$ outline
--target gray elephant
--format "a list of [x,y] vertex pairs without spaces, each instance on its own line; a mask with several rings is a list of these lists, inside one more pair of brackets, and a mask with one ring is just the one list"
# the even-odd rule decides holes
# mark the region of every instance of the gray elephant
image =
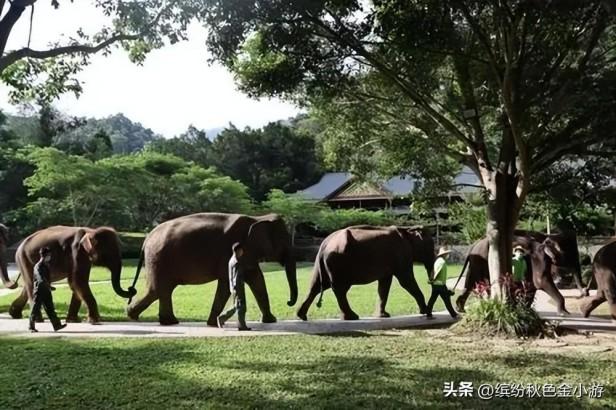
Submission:
[[50,249],[52,254],[51,281],[57,281],[68,277],[69,286],[73,292],[67,316],[67,322],[79,322],[78,314],[82,301],[86,304],[88,311],[88,320],[92,323],[100,323],[100,318],[97,303],[91,291],[89,284],[90,271],[92,266],[104,266],[111,272],[111,280],[114,291],[121,297],[128,298],[134,295],[134,290],[125,291],[121,287],[121,274],[122,264],[119,238],[114,229],[106,227],[94,228],[80,227],[54,226],[36,232],[29,236],[20,244],[16,254],[16,262],[23,278],[24,288],[20,295],[14,300],[9,309],[9,314],[14,318],[21,318],[23,309],[28,300],[32,300],[33,282],[33,267],[39,259],[39,249],[46,247]]
[[[548,293],[557,304],[560,310],[566,311],[564,307],[564,299],[558,290],[553,279],[553,272],[567,271],[572,273],[578,288],[582,294],[588,294],[582,283],[578,248],[576,235],[572,233],[565,233],[548,235],[538,232],[515,230],[513,246],[519,245],[529,251],[531,242],[542,243],[548,239],[558,246],[560,256],[557,263],[552,264],[550,270],[542,273],[537,272],[533,280],[534,285],[537,289],[541,289]],[[466,300],[479,282],[489,280],[488,260],[487,262],[489,245],[486,237],[472,244],[459,277],[466,273],[464,289],[456,301],[458,311],[464,312]]]
[[395,275],[400,284],[416,301],[422,314],[426,312],[427,308],[424,297],[415,279],[413,271],[413,262],[422,262],[428,273],[432,273],[435,258],[434,243],[431,236],[420,228],[355,226],[336,231],[327,237],[320,246],[315,263],[309,292],[296,315],[303,320],[307,320],[308,309],[318,294],[331,287],[337,299],[344,320],[355,320],[359,317],[351,308],[347,299],[347,293],[352,285],[370,283],[378,280],[379,305],[377,314],[382,317],[390,316],[385,309],[392,280]]
[[7,252],[9,237],[9,232],[8,228],[4,224],[0,224],[0,276],[4,286],[9,289],[13,289],[17,288],[17,280],[11,281],[8,274],[8,267]]
[[164,325],[178,324],[172,305],[172,293],[178,285],[206,283],[217,280],[217,289],[207,323],[211,326],[217,326],[217,317],[222,311],[230,295],[228,280],[228,263],[232,253],[232,245],[240,241],[244,246],[247,260],[255,261],[244,279],[254,294],[262,314],[263,323],[275,322],[277,318],[271,313],[268,295],[263,274],[257,262],[262,261],[275,261],[284,266],[290,290],[289,306],[295,305],[297,298],[296,264],[289,234],[283,220],[277,215],[273,214],[257,217],[238,214],[210,213],[199,213],[174,219],[160,224],[149,233],[145,240],[137,272],[137,275],[144,263],[147,274],[147,289],[145,294],[128,306],[127,313],[131,319],[137,320],[140,314],[156,300],[159,300],[159,322]]
[[597,291],[596,295],[586,299],[580,307],[580,310],[584,317],[588,317],[592,311],[604,302],[607,301],[610,307],[610,312],[612,320],[616,320],[616,240],[613,240],[601,248],[594,256],[592,266],[593,276],[597,284]]

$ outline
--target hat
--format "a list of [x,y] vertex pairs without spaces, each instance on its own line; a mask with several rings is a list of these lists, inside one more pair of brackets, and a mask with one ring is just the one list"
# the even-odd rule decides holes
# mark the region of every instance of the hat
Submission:
[[453,251],[449,250],[445,247],[440,247],[436,257],[438,258],[438,257],[446,255],[452,252]]
[[513,250],[515,252],[517,251],[521,251],[522,253],[526,253],[526,251],[522,246],[518,245],[519,246],[515,246]]
[[47,255],[51,253],[51,251],[48,247],[44,247],[39,249],[39,253],[42,257],[43,256]]

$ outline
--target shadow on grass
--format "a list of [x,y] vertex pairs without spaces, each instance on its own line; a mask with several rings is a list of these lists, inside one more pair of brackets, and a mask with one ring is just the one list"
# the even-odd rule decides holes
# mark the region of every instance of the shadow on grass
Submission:
[[[489,408],[554,407],[569,409],[588,408],[603,408],[604,403],[582,399],[495,399],[487,402],[474,398],[443,398],[443,382],[473,381],[476,387],[481,383],[513,382],[509,380],[499,380],[502,374],[471,365],[463,361],[450,365],[446,353],[426,364],[426,352],[417,351],[421,359],[413,357],[411,349],[390,356],[394,343],[387,343],[385,350],[367,338],[359,342],[352,339],[292,337],[170,341],[166,340],[49,340],[0,338],[0,359],[3,364],[4,383],[0,384],[0,408],[56,408],[79,407],[87,402],[88,408],[157,408],[163,405],[172,408],[401,408]],[[504,370],[512,371],[522,379],[527,375],[525,365],[534,370],[546,368],[544,375],[557,373],[563,365],[583,368],[584,361],[558,355],[550,356],[530,354],[520,358],[519,353],[504,356],[499,363]],[[613,397],[614,389],[607,386],[606,396]]]

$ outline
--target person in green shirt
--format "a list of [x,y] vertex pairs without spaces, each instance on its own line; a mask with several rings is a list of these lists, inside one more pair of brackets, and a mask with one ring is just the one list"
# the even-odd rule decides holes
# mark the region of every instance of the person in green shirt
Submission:
[[434,266],[434,277],[428,281],[432,287],[432,292],[427,307],[427,317],[432,319],[432,309],[438,297],[440,296],[452,318],[457,318],[458,314],[452,306],[451,299],[452,292],[448,289],[446,284],[447,276],[447,259],[451,251],[441,247],[438,252]]
[[513,273],[512,275],[514,283],[521,283],[525,281],[527,270],[527,264],[525,258],[525,252],[524,248],[520,246],[516,246],[514,249],[514,254],[512,260],[512,269]]

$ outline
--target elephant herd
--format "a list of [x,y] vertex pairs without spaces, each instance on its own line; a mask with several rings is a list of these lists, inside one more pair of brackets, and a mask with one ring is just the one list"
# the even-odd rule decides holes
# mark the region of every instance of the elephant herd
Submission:
[[[282,218],[274,214],[256,217],[237,214],[199,213],[174,219],[160,224],[147,235],[142,248],[136,275],[145,267],[146,291],[132,302],[136,292],[133,286],[123,290],[121,283],[122,262],[119,237],[113,228],[88,228],[57,226],[41,230],[27,237],[17,249],[16,260],[23,283],[23,288],[8,310],[12,318],[20,318],[25,304],[32,299],[32,272],[40,248],[49,247],[52,253],[51,281],[67,278],[72,294],[67,316],[67,322],[79,322],[78,313],[82,303],[86,304],[89,323],[100,323],[98,307],[89,285],[91,266],[103,266],[111,272],[111,284],[116,294],[129,300],[127,316],[135,321],[154,301],[159,300],[159,321],[163,326],[179,323],[173,312],[172,293],[178,285],[200,284],[217,281],[216,291],[207,322],[211,326],[216,326],[216,320],[230,296],[226,266],[232,254],[232,245],[237,242],[243,243],[247,262],[246,282],[254,294],[264,323],[276,322],[271,310],[264,277],[258,263],[265,261],[277,262],[284,267],[290,291],[288,306],[296,305],[298,294],[295,257],[289,234]],[[422,263],[431,278],[435,259],[434,242],[429,232],[421,227],[393,227],[353,226],[336,231],[323,240],[318,251],[307,295],[297,312],[299,319],[307,320],[308,311],[317,295],[319,307],[324,291],[331,287],[345,321],[359,318],[348,303],[347,292],[354,285],[378,282],[378,317],[388,317],[386,306],[393,277],[414,298],[422,314],[428,314],[426,302],[415,278],[412,264]],[[555,302],[560,313],[567,313],[563,298],[553,280],[563,272],[571,272],[583,297],[588,295],[588,288],[583,287],[576,236],[571,234],[548,235],[525,231],[515,231],[514,243],[527,249],[527,279],[534,289],[545,290]],[[616,319],[616,241],[612,241],[598,251],[593,260],[593,273],[597,283],[597,293],[580,307],[585,317],[606,299],[610,305],[612,319]],[[471,245],[461,275],[466,273],[464,290],[457,300],[458,310],[464,311],[466,300],[478,282],[489,279],[487,258],[489,245],[485,238]],[[16,288],[17,280],[11,281],[8,275],[7,262],[3,256],[0,260],[0,276],[5,287]],[[5,255],[8,239],[6,227],[0,224],[0,255]]]

